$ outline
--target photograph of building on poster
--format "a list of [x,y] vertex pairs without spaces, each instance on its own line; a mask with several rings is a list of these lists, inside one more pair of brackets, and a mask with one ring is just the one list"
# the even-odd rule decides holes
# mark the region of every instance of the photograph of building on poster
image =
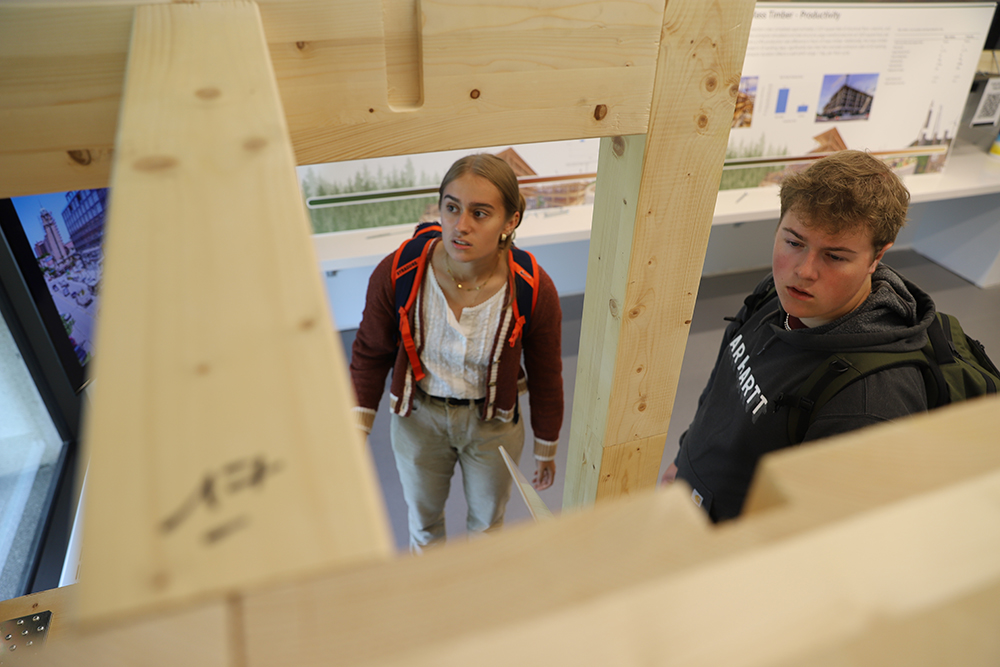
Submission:
[[858,120],[867,120],[870,116],[879,74],[830,74],[824,76],[816,116],[816,122]]
[[92,351],[94,324],[97,314],[97,299],[103,263],[102,243],[107,204],[107,189],[99,189],[20,197],[11,199],[47,288],[47,292],[54,302],[78,360],[83,366],[89,361]]
[[826,153],[847,148],[871,151],[902,175],[942,171],[958,128],[994,10],[993,2],[906,4],[870,3],[758,3],[755,9],[720,190],[779,184],[786,170],[802,169]]
[[492,153],[504,159],[518,177],[527,210],[593,204],[600,139],[586,139],[397,156],[299,167],[298,174],[315,234],[373,227],[408,224],[437,219],[437,190],[444,175],[453,162],[470,153]]

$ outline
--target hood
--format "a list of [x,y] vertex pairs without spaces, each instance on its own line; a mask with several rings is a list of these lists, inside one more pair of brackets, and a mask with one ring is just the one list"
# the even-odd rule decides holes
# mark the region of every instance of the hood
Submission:
[[[930,295],[889,267],[881,263],[872,276],[872,293],[860,307],[836,320],[820,327],[787,331],[782,326],[771,323],[777,337],[787,343],[799,348],[832,352],[859,351],[899,352],[920,349],[927,343],[926,331],[937,312]],[[779,323],[783,322],[785,314],[779,303],[777,313]]]

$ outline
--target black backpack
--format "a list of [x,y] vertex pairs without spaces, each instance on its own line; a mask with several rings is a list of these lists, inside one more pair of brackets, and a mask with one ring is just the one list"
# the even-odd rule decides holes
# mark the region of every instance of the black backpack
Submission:
[[[793,445],[801,442],[817,411],[845,387],[874,373],[901,366],[914,366],[920,370],[924,379],[930,409],[987,394],[996,394],[1000,385],[1000,371],[987,355],[983,344],[967,335],[955,316],[939,312],[927,330],[928,342],[922,349],[909,352],[847,352],[833,354],[817,367],[793,395],[779,394],[775,401],[776,406],[789,407],[788,434]],[[747,297],[747,318],[777,295],[773,286],[765,294]]]

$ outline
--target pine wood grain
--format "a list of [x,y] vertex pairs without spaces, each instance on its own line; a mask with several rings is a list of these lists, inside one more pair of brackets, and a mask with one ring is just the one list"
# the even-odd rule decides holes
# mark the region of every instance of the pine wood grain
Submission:
[[[586,415],[586,430],[574,423],[570,443],[573,473],[564,489],[564,507],[592,503],[605,491],[617,496],[655,485],[658,465],[643,465],[624,483],[619,457],[604,457],[602,449],[625,446],[641,448],[640,458],[648,463],[661,458],[710,231],[718,185],[750,26],[753,2],[709,2],[698,5],[667,3],[649,123],[635,209],[633,235],[607,233],[591,240],[591,260],[604,257],[606,262],[628,262],[624,278],[609,267],[592,280],[588,273],[587,298],[597,304],[584,310],[579,366],[588,372],[579,376],[573,414]],[[595,211],[629,199],[610,191],[606,204],[595,201]],[[612,481],[599,487],[598,480]]]
[[644,155],[645,135],[634,135],[601,139],[593,216],[582,318],[590,324],[582,328],[569,439],[563,507],[573,507],[589,504],[596,498],[608,419],[607,405],[616,370],[614,350],[618,347],[622,329],[622,310],[628,286],[627,281]]
[[[646,130],[663,10],[662,0],[508,2],[500,6],[489,0],[420,2],[419,21],[399,17],[414,10],[413,0],[336,0],[264,0],[259,6],[297,160],[301,164],[479,146],[640,133]],[[70,151],[108,152],[113,147],[133,4],[63,6],[45,3],[0,4],[0,197],[105,185],[109,176],[106,163],[93,163],[85,171],[66,157]],[[27,160],[34,168],[19,168]]]
[[[739,665],[834,664],[845,656],[872,665],[892,654],[943,656],[985,665],[1000,655],[991,627],[1000,612],[1000,569],[994,556],[1000,535],[1000,465],[994,452],[996,399],[915,417],[808,447],[780,452],[765,458],[782,488],[808,487],[831,457],[852,468],[857,481],[824,482],[825,492],[788,496],[781,505],[713,528],[690,500],[690,489],[681,484],[562,515],[556,520],[512,529],[499,536],[385,564],[247,594],[246,617],[250,628],[268,627],[271,633],[294,638],[287,646],[274,645],[263,632],[249,632],[249,665],[267,665],[283,659],[301,666],[321,665],[334,654],[343,665],[505,665],[513,651],[540,663],[642,665],[724,664]],[[959,462],[945,477],[936,480],[934,455],[946,444]],[[893,493],[845,498],[864,486],[893,487]]]
[[290,145],[255,6],[249,3],[149,5],[137,11],[115,159],[113,190],[106,239],[101,321],[97,337],[93,410],[84,436],[91,458],[79,612],[86,621],[117,617],[138,609],[225,593],[249,584],[384,556],[390,549],[382,501],[367,450],[350,423],[351,389],[313,256]]

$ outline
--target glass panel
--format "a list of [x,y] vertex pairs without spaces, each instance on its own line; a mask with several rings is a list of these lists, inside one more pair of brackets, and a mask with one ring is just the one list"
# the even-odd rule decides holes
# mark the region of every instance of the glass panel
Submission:
[[35,558],[40,534],[49,511],[54,485],[58,480],[65,444],[56,429],[5,321],[0,318],[0,565],[0,600],[23,595]]

